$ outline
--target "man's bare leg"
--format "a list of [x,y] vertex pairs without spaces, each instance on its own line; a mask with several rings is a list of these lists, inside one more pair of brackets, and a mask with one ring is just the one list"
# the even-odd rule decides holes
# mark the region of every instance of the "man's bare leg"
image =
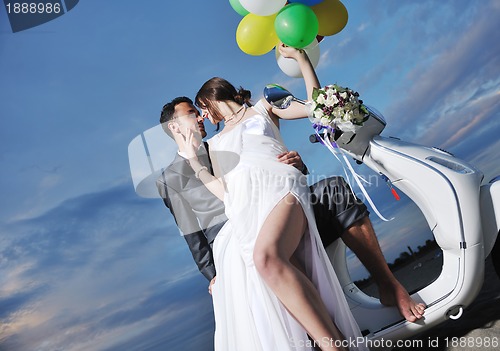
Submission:
[[372,276],[379,289],[381,303],[387,306],[396,306],[403,317],[410,322],[414,322],[422,318],[425,309],[425,305],[414,301],[402,285],[394,276],[387,264],[380,247],[370,220],[369,221],[368,215],[348,228],[341,237],[344,242],[354,253],[368,270]]

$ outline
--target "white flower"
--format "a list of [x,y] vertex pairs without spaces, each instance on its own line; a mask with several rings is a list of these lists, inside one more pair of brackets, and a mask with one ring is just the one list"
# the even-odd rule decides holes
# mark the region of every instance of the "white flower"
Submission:
[[326,117],[322,117],[320,121],[320,124],[325,126],[329,125],[331,121],[330,118]]
[[316,101],[317,104],[325,104],[326,101],[325,98],[324,94],[320,93],[317,98]]
[[343,99],[347,99],[348,95],[348,93],[346,92],[342,92],[339,94]]
[[319,119],[323,117],[324,113],[323,113],[322,109],[318,109],[314,110],[314,117]]
[[329,106],[335,106],[339,101],[336,95],[332,94],[328,96],[326,100],[326,105]]
[[352,110],[347,110],[349,111],[346,111],[343,117],[341,118],[345,121],[351,121],[353,117],[353,113]]

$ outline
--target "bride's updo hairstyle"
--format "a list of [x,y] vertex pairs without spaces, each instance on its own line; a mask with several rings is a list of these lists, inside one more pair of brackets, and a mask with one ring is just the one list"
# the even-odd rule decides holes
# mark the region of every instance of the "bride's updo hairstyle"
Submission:
[[203,85],[198,92],[195,98],[195,104],[202,109],[207,109],[210,113],[213,116],[218,120],[222,120],[223,118],[215,103],[218,101],[233,101],[241,105],[245,104],[248,106],[252,106],[250,101],[251,97],[251,92],[240,87],[238,91],[236,89],[233,85],[223,78],[218,77],[214,77],[203,84]]

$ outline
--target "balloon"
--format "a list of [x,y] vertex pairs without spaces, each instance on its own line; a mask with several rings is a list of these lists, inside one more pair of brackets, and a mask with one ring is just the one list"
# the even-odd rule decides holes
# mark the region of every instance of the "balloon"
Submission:
[[347,10],[343,4],[338,0],[323,0],[323,2],[311,7],[317,17],[319,23],[318,34],[324,36],[334,35],[342,30],[346,26],[348,19],[348,14]]
[[300,3],[304,4],[308,6],[313,6],[318,4],[322,2],[324,0],[289,0],[290,3]]
[[[276,49],[276,58],[278,65],[283,72],[288,76],[298,78],[302,77],[301,71],[297,61],[291,58],[286,58],[281,55],[278,49]],[[314,68],[318,65],[320,56],[320,47],[318,41],[314,38],[313,42],[304,48],[310,60],[310,61]]]
[[286,5],[278,14],[275,21],[275,26],[276,32],[280,40],[286,45],[298,48],[303,48],[312,43],[318,33],[318,20],[313,10],[309,7],[300,3],[294,3]]
[[230,4],[235,11],[242,16],[246,16],[249,12],[242,6],[239,0],[229,0]]
[[239,47],[242,51],[250,55],[262,55],[272,50],[274,46],[276,46],[279,41],[274,28],[274,22],[277,15],[265,16],[259,16],[249,12],[240,22],[236,31],[236,40]]
[[285,5],[287,0],[240,0],[241,5],[248,11],[251,13],[262,16],[268,16],[276,13]]

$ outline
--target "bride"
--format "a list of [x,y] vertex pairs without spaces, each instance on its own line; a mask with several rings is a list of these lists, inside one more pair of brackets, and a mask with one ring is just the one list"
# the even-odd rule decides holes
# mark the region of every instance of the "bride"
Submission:
[[[263,98],[253,107],[250,102],[250,92],[241,88],[237,91],[233,85],[221,78],[212,78],[203,85],[196,96],[196,104],[201,108],[203,116],[215,124],[224,121],[224,129],[208,141],[215,177],[198,162],[195,149],[192,145],[193,135],[188,131],[185,140],[189,160],[196,176],[217,196],[224,201],[228,221],[218,235],[213,248],[217,279],[212,288],[212,292],[216,325],[215,338],[215,351],[291,350],[332,350],[365,349],[354,343],[361,335],[319,237],[309,199],[309,189],[304,175],[292,166],[278,162],[276,155],[287,151],[278,129],[280,118],[293,119],[306,117],[304,107],[298,104],[285,110],[273,109]],[[283,56],[295,59],[300,66],[306,85],[308,97],[312,97],[312,90],[320,84],[305,52],[282,45],[278,48]],[[226,157],[229,152],[239,156],[239,163],[231,162],[234,157]]]

